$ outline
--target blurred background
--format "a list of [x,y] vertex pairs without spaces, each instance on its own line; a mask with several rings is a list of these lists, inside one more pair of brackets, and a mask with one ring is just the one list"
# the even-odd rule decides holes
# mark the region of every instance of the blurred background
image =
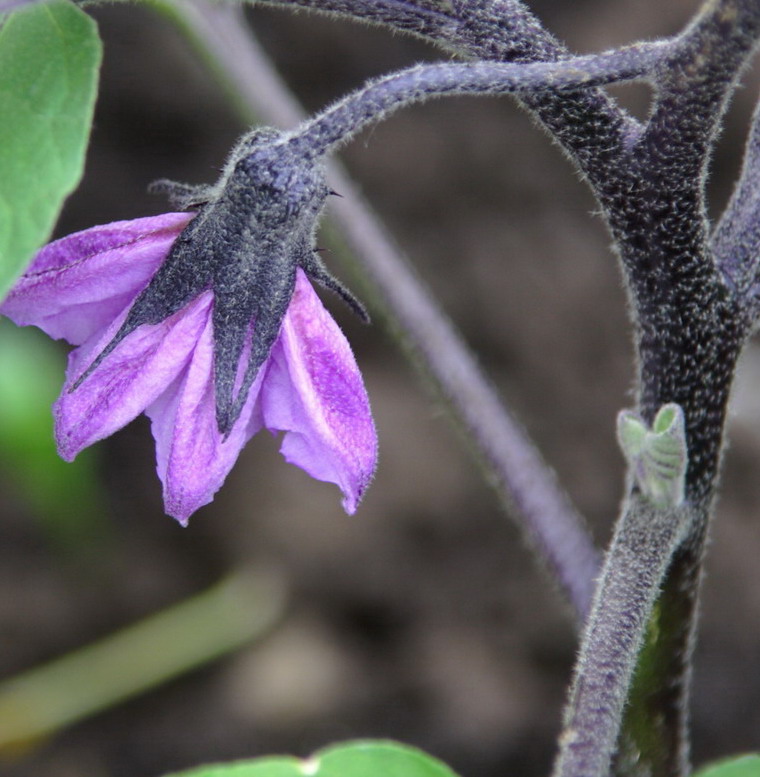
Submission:
[[[0,630],[0,680],[72,651],[206,589],[235,570],[266,572],[287,590],[281,614],[263,636],[240,650],[18,751],[0,753],[0,776],[153,777],[203,762],[282,752],[304,755],[336,739],[394,737],[439,755],[465,777],[547,775],[577,642],[569,612],[528,551],[438,406],[380,326],[364,327],[329,294],[324,300],[349,335],[372,401],[382,448],[377,477],[356,516],[343,514],[336,487],[315,482],[279,457],[276,440],[262,433],[249,444],[217,498],[183,529],[163,514],[149,424],[141,418],[70,465],[56,462],[45,411],[61,385],[66,348],[0,321]],[[606,543],[622,492],[623,464],[614,439],[614,414],[631,404],[632,352],[621,278],[592,199],[563,156],[509,99],[457,98],[410,109],[363,134],[341,157],[556,471],[601,543]],[[212,181],[236,137],[245,129],[209,71],[175,26],[141,6],[93,8],[105,42],[105,62],[85,180],[66,206],[56,236],[100,223],[163,212],[167,203],[145,191],[160,176],[196,183]],[[750,350],[737,386],[722,488],[707,566],[693,702],[695,762],[757,747],[760,740],[760,477],[760,355]],[[442,55],[421,43],[383,30],[279,9],[255,8],[247,18],[294,92],[312,112],[375,75]],[[679,31],[700,4],[695,0],[533,1],[530,6],[574,51],[586,52]],[[710,183],[712,212],[720,213],[737,172],[759,78],[751,71],[729,114]],[[647,90],[631,86],[614,93],[639,116],[646,114]],[[328,253],[326,262],[347,277]]]

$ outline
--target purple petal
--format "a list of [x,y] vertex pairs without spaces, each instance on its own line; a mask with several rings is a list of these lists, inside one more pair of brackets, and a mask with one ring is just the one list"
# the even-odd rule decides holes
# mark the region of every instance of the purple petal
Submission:
[[186,370],[178,376],[170,388],[145,411],[151,419],[156,445],[158,473],[164,487],[164,501],[166,512],[185,526],[190,515],[202,506],[210,502],[232,468],[242,448],[262,426],[258,397],[265,370],[263,369],[251,388],[246,404],[226,439],[220,433],[217,425],[213,373],[213,334],[211,316],[200,336]]
[[186,213],[168,213],[163,215],[113,223],[84,230],[51,243],[43,248],[0,306],[0,312],[19,325],[36,325],[52,337],[65,339],[75,345],[81,344],[112,322],[132,301],[150,279],[169,251],[173,242],[195,214]]
[[264,423],[267,428],[286,432],[280,451],[289,462],[298,466],[317,479],[336,483],[344,493],[343,507],[350,514],[354,512],[374,473],[377,455],[377,438],[363,381],[346,338],[320,301],[303,272],[298,269],[296,290],[283,323],[280,337],[273,349],[261,394]]
[[66,382],[54,409],[59,454],[66,460],[71,460],[85,447],[108,436],[128,423],[165,392],[183,370],[192,356],[195,345],[209,320],[212,292],[206,292],[180,311],[159,324],[142,326],[125,338],[91,375],[72,391],[71,387],[118,330],[127,314],[127,309],[104,331],[70,353]]

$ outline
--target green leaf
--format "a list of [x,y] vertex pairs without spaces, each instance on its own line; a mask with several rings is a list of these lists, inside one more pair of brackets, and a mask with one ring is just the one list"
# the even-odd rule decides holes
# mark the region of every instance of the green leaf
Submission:
[[51,407],[60,389],[65,369],[65,357],[61,349],[40,331],[32,328],[19,329],[6,320],[0,320],[0,476],[4,495],[11,493],[29,507],[39,519],[46,535],[58,548],[79,554],[100,549],[97,540],[104,532],[104,499],[96,474],[97,451],[87,450],[72,463],[64,462],[57,454],[54,441]]
[[760,777],[760,754],[749,754],[743,756],[731,758],[709,766],[695,773],[693,777]]
[[0,300],[23,270],[34,253],[48,239],[65,198],[77,185],[81,177],[97,89],[97,79],[101,56],[101,45],[94,20],[66,0],[24,8],[0,19]]
[[445,764],[417,749],[390,741],[363,740],[334,745],[322,750],[305,760],[285,756],[267,757],[235,763],[203,766],[166,777],[457,777]]

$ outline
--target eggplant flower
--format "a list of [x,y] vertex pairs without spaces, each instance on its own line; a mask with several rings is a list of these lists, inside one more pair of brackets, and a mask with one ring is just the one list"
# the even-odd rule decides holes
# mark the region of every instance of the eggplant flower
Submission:
[[54,407],[56,439],[60,455],[70,461],[85,447],[112,434],[144,411],[151,420],[166,511],[185,525],[192,513],[213,499],[247,441],[262,428],[284,432],[281,451],[286,459],[317,479],[337,484],[343,493],[343,508],[353,514],[374,473],[378,443],[363,382],[348,342],[311,287],[308,276],[340,293],[361,316],[364,308],[326,270],[312,248],[315,224],[327,193],[319,171],[272,152],[273,131],[250,134],[236,147],[219,183],[213,188],[163,184],[184,207],[197,206],[198,213],[178,212],[95,227],[58,240],[43,248],[1,306],[0,312],[20,325],[34,325],[77,346],[70,354],[64,387]]

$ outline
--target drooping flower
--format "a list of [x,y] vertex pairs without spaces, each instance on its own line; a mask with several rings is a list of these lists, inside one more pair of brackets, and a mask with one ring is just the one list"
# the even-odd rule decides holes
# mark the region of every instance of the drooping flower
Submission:
[[313,250],[313,232],[327,191],[319,170],[285,161],[270,148],[275,135],[270,131],[243,138],[216,187],[169,187],[176,201],[198,207],[198,213],[179,212],[96,227],[60,239],[42,249],[1,306],[0,311],[20,325],[32,324],[77,346],[70,355],[64,388],[54,407],[57,443],[61,456],[69,461],[91,443],[107,437],[144,411],[151,419],[166,511],[184,524],[195,510],[212,500],[247,441],[262,428],[285,432],[281,450],[286,459],[319,480],[336,483],[342,489],[344,509],[353,514],[375,470],[377,442],[366,392],[348,342],[315,293],[307,275],[337,291],[361,314],[364,309],[326,270]]

